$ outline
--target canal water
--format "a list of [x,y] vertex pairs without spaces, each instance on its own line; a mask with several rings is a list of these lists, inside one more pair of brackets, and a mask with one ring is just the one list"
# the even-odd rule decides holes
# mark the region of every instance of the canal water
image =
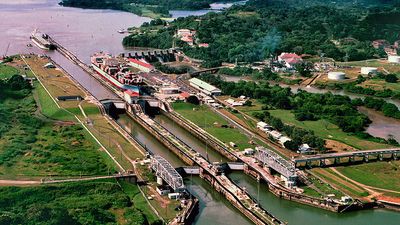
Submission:
[[[31,52],[48,54],[99,99],[116,97],[113,93],[102,87],[99,83],[56,52],[46,52],[39,50],[35,47],[30,48],[26,46],[30,42],[29,35],[36,28],[50,35],[85,62],[89,62],[90,55],[97,51],[105,51],[116,54],[126,51],[121,44],[122,35],[117,33],[118,29],[137,26],[151,19],[134,15],[129,13],[110,10],[90,10],[71,8],[58,7],[59,0],[0,0],[0,28],[2,32],[0,40],[0,55],[4,54],[9,44],[8,54],[27,53]],[[274,197],[265,189],[261,189],[259,197],[262,205],[280,218],[293,224],[396,224],[400,219],[400,214],[388,211],[373,210],[346,214],[332,214],[325,211],[282,200]],[[225,224],[240,225],[252,224],[246,219],[206,183],[197,176],[192,179],[186,177],[185,182],[189,188],[200,200],[200,213],[196,220],[195,225],[221,225]],[[138,125],[124,115],[118,121],[148,148],[156,154],[160,154],[176,167],[184,165],[178,158]],[[257,183],[245,175],[238,173],[232,173],[230,177],[242,186],[246,186],[253,196],[257,196]],[[173,132],[177,134],[190,145],[199,150],[203,149],[202,144],[186,132],[177,128]],[[165,127],[174,127],[164,117],[155,118],[162,122]],[[221,157],[217,154],[213,154],[208,151],[211,161],[220,161]],[[184,15],[181,11],[181,16],[185,16],[199,12],[188,11]]]
[[123,36],[117,32],[119,29],[134,26],[139,26],[144,22],[150,21],[149,18],[141,17],[130,13],[110,10],[91,10],[63,7],[58,6],[59,0],[0,0],[0,29],[2,33],[0,40],[0,55],[3,55],[8,47],[8,55],[23,53],[30,53],[47,54],[67,71],[84,86],[96,97],[100,99],[115,98],[115,95],[99,84],[97,80],[88,75],[78,67],[57,52],[51,52],[40,50],[35,46],[27,48],[27,44],[31,43],[29,37],[33,30],[36,29],[51,36],[58,42],[75,54],[78,58],[87,63],[90,63],[90,56],[97,51],[105,51],[113,54],[117,54],[125,51],[121,43]]
[[[372,225],[379,224],[396,225],[400,219],[400,214],[395,212],[384,210],[368,210],[339,214],[281,199],[275,196],[267,190],[266,184],[260,184],[250,177],[241,172],[233,172],[228,175],[235,183],[244,188],[255,198],[259,200],[260,205],[282,220],[294,225],[318,225],[322,224],[327,225],[334,225],[339,223],[345,225]],[[242,225],[251,223],[238,212],[219,194],[207,183],[203,180],[196,176],[185,178],[185,184],[192,193],[199,197],[200,201],[200,212],[195,222],[196,225],[223,224],[229,224]],[[141,141],[144,141],[149,149],[169,160],[176,167],[184,165],[177,157],[162,145],[148,133],[136,123],[124,114],[118,120],[124,127],[128,127],[132,130],[132,134]],[[193,136],[187,134],[186,130],[178,127],[170,120],[164,116],[157,116],[156,120],[173,133],[191,146],[196,146],[200,141]]]
[[384,210],[368,210],[344,213],[335,213],[285,200],[278,198],[266,190],[266,184],[258,184],[257,181],[242,173],[238,172],[235,172],[228,175],[235,183],[242,187],[245,187],[248,192],[254,197],[259,200],[260,205],[282,220],[289,223],[289,225],[355,225],[398,225],[400,221],[400,213]]
[[[195,225],[225,225],[227,224],[248,225],[253,224],[241,215],[242,214],[232,207],[229,202],[216,192],[210,185],[200,178],[196,176],[184,178],[185,184],[190,192],[200,199],[199,213],[195,220]],[[175,154],[171,152],[155,138],[138,124],[125,114],[121,114],[117,120],[118,123],[134,137],[148,148],[152,152],[163,157],[170,162],[172,166],[176,167],[185,166],[185,165]],[[157,116],[156,120],[188,144],[197,150],[201,150],[202,146],[201,142],[181,128],[177,127],[171,120],[163,116]],[[218,153],[210,151],[210,159],[218,160]],[[198,151],[204,155],[205,151]]]
[[229,160],[228,159],[212,149],[212,148],[201,141],[195,137],[189,132],[184,129],[173,121],[167,117],[163,115],[157,115],[155,118],[156,121],[160,123],[163,127],[167,129],[172,133],[177,136],[183,141],[188,144],[196,151],[200,153],[200,154],[211,162],[226,162]]

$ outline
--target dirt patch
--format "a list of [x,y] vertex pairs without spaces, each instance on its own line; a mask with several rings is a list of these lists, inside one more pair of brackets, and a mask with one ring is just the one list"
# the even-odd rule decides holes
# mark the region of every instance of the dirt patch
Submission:
[[56,121],[55,120],[54,125],[61,126],[71,126],[76,124],[75,122],[71,121]]
[[149,186],[148,187],[148,193],[150,196],[154,196],[154,200],[163,208],[166,208],[170,203],[170,201],[164,198],[160,195],[159,194],[153,187]]
[[342,143],[338,141],[332,140],[327,139],[326,141],[326,145],[325,145],[327,149],[327,152],[331,153],[336,152],[341,152],[354,151],[358,150],[353,147],[346,144]]
[[395,203],[400,204],[400,197],[394,197],[383,195],[379,196],[375,199],[379,200],[391,202]]
[[[313,168],[313,172],[317,172],[316,173],[321,175],[340,184],[360,193],[365,192],[365,190],[333,174],[329,172],[324,169],[318,168],[314,169]],[[325,181],[335,187],[337,189],[339,189],[347,194],[352,195],[354,194],[352,193],[350,193],[350,191],[339,186],[334,183],[327,181]]]

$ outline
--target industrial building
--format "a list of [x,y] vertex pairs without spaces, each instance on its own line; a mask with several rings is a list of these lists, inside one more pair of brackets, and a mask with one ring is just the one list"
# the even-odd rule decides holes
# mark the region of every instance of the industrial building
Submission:
[[343,72],[329,72],[328,75],[328,79],[333,80],[344,80],[346,76],[347,75]]
[[207,95],[213,96],[217,96],[221,95],[221,90],[212,85],[197,78],[191,78],[189,81],[190,85],[195,88],[199,90],[203,93]]
[[150,64],[146,62],[138,60],[133,58],[129,58],[128,61],[129,61],[129,65],[140,70],[144,72],[148,72],[146,73],[153,71],[155,68]]
[[168,86],[166,87],[161,87],[160,89],[160,93],[163,94],[180,94],[181,92],[179,87],[177,86]]

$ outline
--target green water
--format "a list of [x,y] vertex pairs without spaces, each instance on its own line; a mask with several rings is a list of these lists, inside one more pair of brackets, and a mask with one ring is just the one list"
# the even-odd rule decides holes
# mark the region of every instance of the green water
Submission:
[[289,201],[278,198],[271,193],[267,191],[265,184],[260,184],[259,189],[259,198],[258,195],[258,184],[255,180],[240,172],[236,172],[229,174],[230,178],[241,187],[246,187],[247,191],[254,197],[258,198],[262,207],[266,209],[281,220],[287,222],[291,225],[337,225],[335,224],[345,225],[400,225],[400,213],[381,209],[367,210],[343,213],[335,213]]

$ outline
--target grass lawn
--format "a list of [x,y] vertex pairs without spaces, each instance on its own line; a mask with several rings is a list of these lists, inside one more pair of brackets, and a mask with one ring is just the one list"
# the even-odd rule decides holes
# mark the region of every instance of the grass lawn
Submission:
[[142,194],[141,193],[138,186],[125,181],[120,181],[119,183],[121,186],[123,190],[129,197],[133,203],[135,208],[139,209],[146,217],[148,221],[150,224],[154,222],[159,220],[159,218],[155,214],[148,204],[146,200]]
[[62,109],[58,108],[54,101],[52,99],[40,83],[36,82],[35,81],[35,86],[34,93],[38,100],[39,106],[42,114],[52,119],[66,121],[76,121],[76,120],[73,115]]
[[318,198],[324,197],[328,196],[326,195],[334,194],[336,199],[340,199],[340,197],[346,195],[343,193],[335,189],[329,184],[323,182],[315,177],[311,177],[310,181],[312,182],[315,188],[316,188],[323,193],[320,193],[308,186],[304,187],[300,187],[304,189],[304,194],[314,197],[320,197]]
[[[317,168],[313,169],[312,168],[312,173],[316,175],[327,182],[348,195],[355,197],[364,197],[369,195],[369,193],[364,189],[348,181],[343,180],[343,178],[339,177],[339,176],[329,169]],[[339,197],[341,196],[336,196]]]
[[376,149],[392,147],[390,145],[378,143],[361,139],[353,135],[348,134],[344,132],[337,126],[325,120],[311,121],[300,121],[296,120],[293,113],[288,110],[269,110],[272,116],[279,118],[285,123],[294,125],[295,126],[314,131],[315,134],[321,138],[335,140],[341,142],[358,149]]
[[[38,81],[35,88],[36,99],[38,100],[42,114],[52,119],[63,121],[76,121],[75,115],[82,121],[91,121],[86,126],[93,134],[107,149],[124,168],[129,169],[133,166],[128,159],[124,157],[121,151],[125,152],[127,156],[133,160],[137,158],[141,158],[144,156],[116,130],[108,122],[103,116],[96,104],[86,101],[56,101],[63,109],[59,109],[55,103]],[[29,65],[45,86],[53,97],[54,98],[63,95],[77,95],[85,97],[85,93],[77,87],[75,83],[67,77],[68,76],[58,69],[44,69],[41,65],[47,63],[49,59],[42,59],[35,57],[27,58],[26,60]],[[88,138],[93,141],[93,145],[98,146],[98,143],[89,134],[85,129],[84,131]],[[80,108],[78,107],[80,103],[85,113],[89,118],[84,117]],[[111,159],[107,156],[105,152],[100,152],[106,156],[107,162],[113,163]]]
[[165,196],[161,196],[155,191],[156,186],[152,184],[150,184],[142,188],[143,192],[144,192],[145,196],[154,196],[153,200],[149,200],[149,202],[153,207],[159,214],[159,215],[167,221],[169,221],[176,217],[177,212],[175,210],[176,207],[180,205],[180,204],[179,200],[172,200]]
[[337,167],[337,170],[349,178],[366,185],[381,188],[397,191],[400,191],[400,161],[392,161],[390,162],[377,162],[344,167]]
[[[26,89],[19,91],[0,93],[0,115],[4,120],[0,125],[0,177],[7,179],[38,179],[51,176],[55,178],[61,177],[103,175],[116,171],[116,165],[84,127],[78,124],[74,115],[78,116],[81,121],[86,121],[80,109],[76,107],[65,110],[58,108],[56,104],[40,83],[36,80],[33,91]],[[114,129],[100,113],[95,104],[84,102],[84,109],[93,122],[92,126],[86,125],[115,158],[125,169],[129,169],[133,166],[121,153],[121,148],[132,159],[141,158],[142,154]]]
[[395,92],[400,93],[400,82],[394,83],[389,83],[382,79],[369,79],[358,86],[361,86],[365,88],[370,88],[376,90],[380,90],[389,89]]
[[[229,142],[233,142],[237,145],[240,150],[250,147],[255,147],[249,143],[249,138],[238,130],[230,127],[228,122],[224,118],[212,111],[205,105],[200,106],[187,103],[178,102],[172,104],[175,111],[205,130],[212,135],[223,142],[229,144]],[[221,127],[223,126],[228,126],[228,127]]]
[[0,64],[0,79],[6,79],[12,77],[14,75],[19,74],[19,70],[11,66],[6,65],[4,64]]
[[113,179],[106,180],[90,181],[73,183],[50,185],[44,185],[33,187],[0,187],[0,212],[2,212],[1,221],[2,224],[99,224],[133,224],[142,225],[149,224],[145,221],[153,222],[155,216],[148,211],[142,210],[143,206],[141,202],[136,200],[136,196],[130,196],[131,192],[127,193],[124,191],[129,188],[135,190],[138,186],[130,184],[124,184],[124,189]]
[[[143,158],[143,155],[117,131],[109,123],[98,110],[94,110],[91,106],[88,113],[87,106],[83,109],[91,122],[91,124],[87,126],[88,128],[109,151],[121,165],[125,168],[131,168],[132,166],[131,162],[125,157],[121,153],[122,150],[130,159],[134,160],[138,158]],[[97,111],[97,114],[93,113]],[[83,117],[81,120],[85,120]]]

